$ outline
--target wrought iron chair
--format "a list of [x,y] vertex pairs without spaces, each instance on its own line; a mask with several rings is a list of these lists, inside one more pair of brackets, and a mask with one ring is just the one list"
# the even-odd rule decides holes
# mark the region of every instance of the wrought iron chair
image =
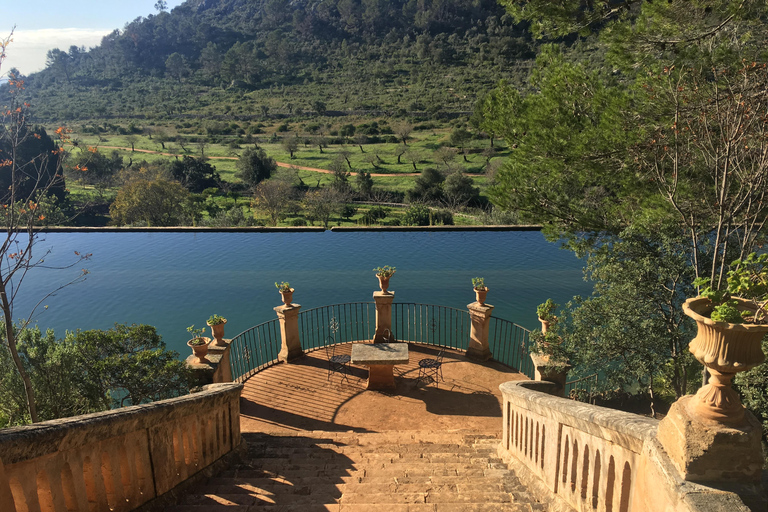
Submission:
[[422,359],[418,362],[419,370],[419,374],[416,383],[418,384],[419,381],[429,379],[435,382],[437,387],[439,387],[439,381],[444,380],[442,372],[442,363],[445,352],[445,348],[442,348],[436,358],[426,358]]
[[350,354],[336,354],[337,345],[333,336],[328,336],[325,341],[325,349],[328,362],[328,380],[330,380],[332,374],[335,372],[342,374],[342,380],[346,378],[348,383],[349,381],[348,377],[351,358]]

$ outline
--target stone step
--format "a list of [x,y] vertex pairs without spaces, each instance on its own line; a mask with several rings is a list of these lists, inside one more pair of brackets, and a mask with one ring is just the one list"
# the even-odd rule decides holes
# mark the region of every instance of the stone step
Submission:
[[435,432],[410,431],[373,433],[338,432],[309,432],[293,434],[244,434],[248,444],[247,454],[242,462],[223,471],[200,486],[171,511],[221,510],[340,511],[477,511],[545,511],[545,507],[536,503],[497,455],[498,439],[496,435],[469,431]]
[[251,512],[257,511],[262,512],[541,512],[547,510],[540,505],[520,504],[516,503],[502,504],[494,503],[428,504],[378,504],[372,503],[350,504],[305,504],[258,505],[258,508],[252,507],[217,505],[189,505],[177,506],[166,509],[166,512]]
[[361,493],[422,492],[458,492],[462,493],[477,492],[525,492],[525,488],[517,480],[489,479],[479,479],[455,478],[438,478],[426,481],[420,478],[388,479],[380,479],[376,481],[354,481],[334,483],[322,478],[304,479],[297,485],[265,479],[259,481],[240,479],[212,479],[194,491],[199,494],[214,495],[250,494],[257,495],[291,495],[324,494],[340,497],[342,493]]

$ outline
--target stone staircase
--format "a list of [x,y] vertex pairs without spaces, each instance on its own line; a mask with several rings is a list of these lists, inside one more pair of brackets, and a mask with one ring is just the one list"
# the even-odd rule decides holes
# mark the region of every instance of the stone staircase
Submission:
[[245,460],[212,478],[182,499],[179,505],[168,509],[173,512],[190,511],[376,511],[396,512],[407,511],[508,511],[519,512],[545,511],[546,507],[533,499],[514,475],[495,454],[499,440],[494,436],[470,431],[442,432],[411,431],[374,433],[330,432],[300,432],[293,434],[243,434],[248,444],[248,455]]

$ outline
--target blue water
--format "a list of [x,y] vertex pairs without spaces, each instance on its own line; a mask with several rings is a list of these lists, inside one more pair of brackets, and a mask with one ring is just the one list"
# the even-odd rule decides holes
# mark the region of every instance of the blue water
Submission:
[[282,303],[274,281],[288,281],[295,290],[294,301],[306,309],[335,303],[372,301],[372,293],[379,288],[372,268],[385,265],[398,267],[389,287],[395,294],[395,302],[412,302],[444,305],[462,309],[475,300],[470,278],[482,275],[489,289],[487,303],[496,306],[493,315],[532,328],[537,326],[535,306],[550,297],[562,305],[576,294],[588,294],[592,286],[582,280],[582,262],[555,244],[548,243],[539,232],[323,232],[301,233],[58,233],[41,235],[40,248],[51,248],[46,265],[67,264],[75,258],[74,251],[93,254],[91,259],[70,270],[34,269],[24,280],[13,316],[22,318],[44,294],[77,275],[81,267],[90,270],[86,280],[66,288],[44,302],[48,307],[34,317],[41,329],[53,328],[59,337],[67,330],[109,328],[115,323],[143,323],[156,326],[168,346],[186,356],[187,326],[191,324],[201,327],[213,312],[227,317],[226,336],[231,337],[252,326],[276,318],[272,308]]

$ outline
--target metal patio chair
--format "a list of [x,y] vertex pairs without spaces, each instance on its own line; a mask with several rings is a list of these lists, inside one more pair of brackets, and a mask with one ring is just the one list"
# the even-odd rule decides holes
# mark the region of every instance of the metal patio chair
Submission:
[[346,378],[348,383],[349,381],[348,377],[351,358],[350,354],[336,354],[337,345],[333,336],[328,336],[325,341],[325,349],[328,362],[328,380],[330,380],[331,376],[334,372],[340,373],[342,376],[342,380]]
[[442,372],[442,363],[445,352],[445,348],[442,348],[436,358],[426,358],[422,359],[418,362],[419,372],[416,383],[418,385],[419,381],[429,379],[435,382],[437,387],[439,387],[439,381],[444,380]]

